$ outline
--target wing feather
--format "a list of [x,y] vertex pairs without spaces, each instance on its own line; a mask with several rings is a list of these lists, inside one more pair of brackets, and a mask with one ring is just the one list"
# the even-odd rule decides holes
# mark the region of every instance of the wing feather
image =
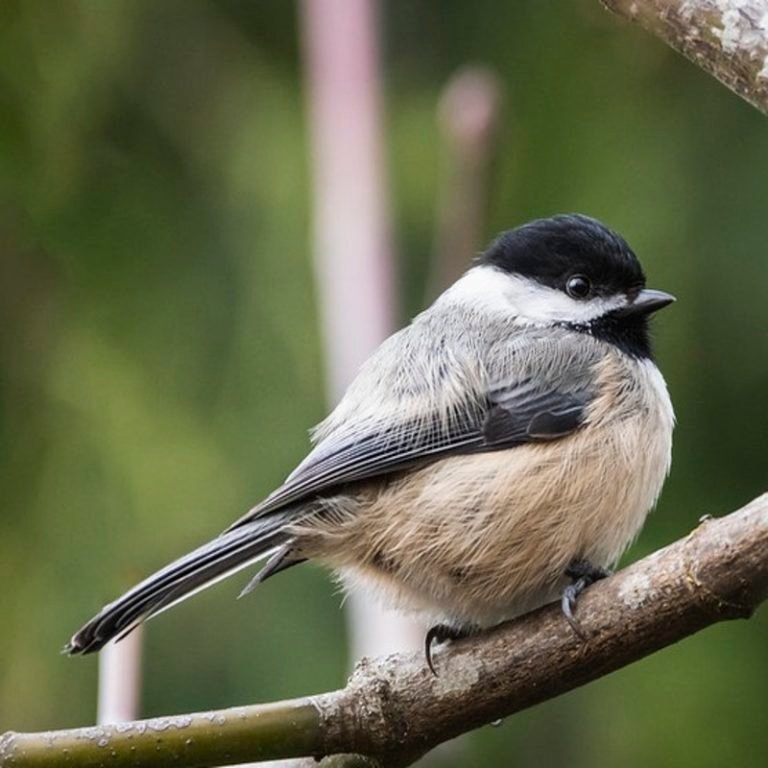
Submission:
[[[274,493],[233,524],[229,530],[292,505],[336,493],[348,484],[391,474],[453,454],[506,449],[528,442],[559,439],[578,429],[584,421],[586,409],[593,397],[591,386],[592,376],[584,376],[584,370],[568,371],[558,370],[558,377],[536,376],[529,365],[501,366],[518,371],[519,375],[491,382],[483,399],[447,411],[438,408],[418,418],[365,420],[360,425],[351,420],[348,427],[336,430],[327,435]],[[576,357],[571,367],[583,368],[595,361]]]

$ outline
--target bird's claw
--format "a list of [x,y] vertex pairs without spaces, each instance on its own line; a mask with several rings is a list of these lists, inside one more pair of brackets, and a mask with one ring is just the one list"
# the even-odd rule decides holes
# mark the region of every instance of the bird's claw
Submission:
[[592,584],[611,575],[613,571],[600,567],[594,566],[586,560],[579,559],[571,562],[565,571],[565,575],[574,581],[563,590],[561,601],[561,610],[568,623],[574,632],[582,641],[586,640],[587,636],[574,614],[578,597],[587,588]]
[[425,655],[428,666],[434,676],[438,676],[433,662],[432,653],[432,647],[434,643],[442,643],[448,640],[458,640],[469,636],[473,633],[473,629],[459,628],[443,624],[437,624],[428,630],[425,637]]
[[585,587],[579,583],[583,580],[579,580],[567,586],[563,591],[561,602],[561,609],[568,623],[576,635],[583,641],[587,639],[585,633],[573,612],[576,606],[576,602],[579,594]]

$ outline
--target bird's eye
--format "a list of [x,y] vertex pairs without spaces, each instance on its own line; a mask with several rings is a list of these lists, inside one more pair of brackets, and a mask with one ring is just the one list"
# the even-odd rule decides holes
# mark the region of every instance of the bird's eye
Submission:
[[571,298],[580,299],[584,299],[591,293],[591,284],[588,278],[582,275],[574,275],[567,280],[566,287],[566,291]]

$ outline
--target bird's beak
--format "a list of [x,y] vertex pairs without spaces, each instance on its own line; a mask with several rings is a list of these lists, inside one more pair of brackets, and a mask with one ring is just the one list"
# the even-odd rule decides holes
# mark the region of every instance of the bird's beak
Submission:
[[662,291],[651,289],[642,289],[635,297],[624,306],[614,311],[614,316],[625,317],[639,315],[648,315],[671,304],[676,300],[674,296]]

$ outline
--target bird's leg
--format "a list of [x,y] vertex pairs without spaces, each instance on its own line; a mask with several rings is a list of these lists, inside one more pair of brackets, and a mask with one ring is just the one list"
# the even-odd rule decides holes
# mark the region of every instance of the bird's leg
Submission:
[[565,570],[565,575],[573,581],[564,589],[561,600],[561,609],[572,630],[583,640],[587,639],[573,612],[579,595],[592,584],[611,575],[613,571],[600,567],[593,566],[589,561],[582,559],[574,559]]
[[435,643],[442,643],[448,640],[457,640],[465,638],[477,633],[478,628],[472,625],[461,627],[457,627],[444,624],[437,624],[429,629],[425,637],[425,654],[427,663],[434,676],[437,677],[437,673],[432,661],[432,645]]

